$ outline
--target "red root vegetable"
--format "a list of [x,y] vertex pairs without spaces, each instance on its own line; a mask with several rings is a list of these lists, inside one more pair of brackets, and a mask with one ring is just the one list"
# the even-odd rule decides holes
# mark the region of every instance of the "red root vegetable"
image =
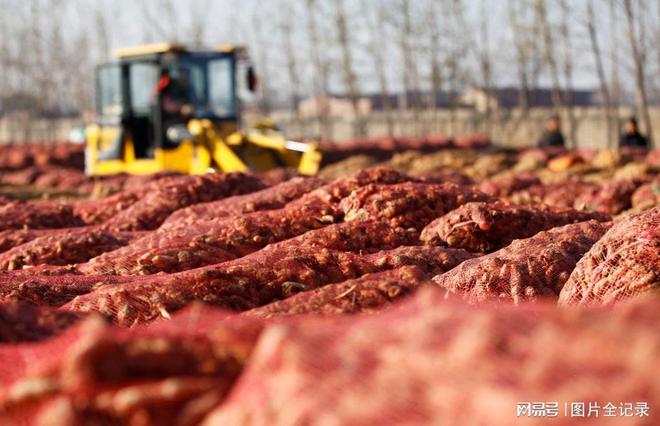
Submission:
[[556,299],[580,258],[603,236],[611,224],[594,221],[589,221],[564,226],[541,232],[530,238],[514,241],[509,246],[488,255],[465,261],[449,272],[435,276],[433,280],[441,287],[452,293],[456,293],[470,301],[482,301],[490,299],[519,303],[525,300],[544,298]]
[[83,312],[96,311],[108,316],[122,326],[149,321],[179,309],[194,300],[198,300],[232,310],[246,310],[288,297],[298,292],[358,277],[367,273],[398,268],[408,265],[417,265],[432,273],[449,270],[472,256],[466,251],[433,247],[401,247],[368,255],[362,255],[313,247],[290,247],[284,246],[254,253],[236,260],[167,276],[139,277],[135,281],[124,284],[110,285],[74,299],[64,308]]
[[565,305],[612,305],[636,296],[660,291],[660,207],[656,207],[642,213],[622,219],[615,224],[580,260],[559,294],[559,303]]
[[468,203],[433,221],[422,231],[421,240],[427,244],[460,248],[473,252],[491,252],[505,247],[516,239],[522,239],[531,237],[539,232],[559,226],[588,220],[609,221],[610,217],[601,213],[579,211],[572,209],[554,207],[543,205],[526,206],[522,205],[513,205],[497,201],[490,203],[478,202]]
[[400,268],[378,273],[367,274],[362,277],[334,284],[330,284],[317,289],[302,292],[283,300],[279,301],[254,309],[245,312],[246,315],[268,318],[276,316],[308,314],[341,314],[374,313],[409,295],[422,285],[432,284],[427,274],[421,269],[415,266],[405,266]]
[[352,194],[341,201],[340,206],[345,215],[345,220],[359,220],[374,219],[386,221],[393,226],[397,226],[421,230],[434,219],[445,214],[463,204],[472,201],[487,201],[493,198],[477,191],[450,183],[442,184],[427,184],[408,182],[395,185],[369,185],[355,190]]

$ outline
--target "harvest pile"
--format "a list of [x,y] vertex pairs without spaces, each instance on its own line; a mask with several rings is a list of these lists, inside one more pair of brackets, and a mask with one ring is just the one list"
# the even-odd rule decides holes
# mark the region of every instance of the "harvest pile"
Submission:
[[[323,178],[302,178],[283,170],[262,175],[220,174],[119,178],[113,194],[86,199],[25,201],[0,199],[0,424],[188,425],[243,424],[427,424],[438,423],[506,425],[535,419],[516,415],[517,405],[526,401],[569,403],[633,404],[637,425],[656,425],[660,391],[660,335],[656,332],[660,309],[660,216],[657,154],[638,151],[600,153],[530,150],[519,152],[480,148],[477,140],[460,149],[455,141],[436,141],[443,149],[430,152],[420,140],[410,139],[391,144],[417,149],[385,158],[382,153],[369,158],[376,167],[353,172],[336,167]],[[335,157],[374,154],[356,145]],[[599,424],[621,424],[621,417],[603,417]],[[556,424],[570,424],[571,418],[559,415]]]

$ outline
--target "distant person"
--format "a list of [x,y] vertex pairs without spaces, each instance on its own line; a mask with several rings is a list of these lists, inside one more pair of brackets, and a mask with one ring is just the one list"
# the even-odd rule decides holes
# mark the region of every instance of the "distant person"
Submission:
[[624,123],[624,133],[620,136],[619,147],[635,147],[648,148],[648,142],[647,138],[640,133],[638,129],[638,125],[637,121],[635,117],[631,117]]
[[169,70],[166,69],[161,72],[161,76],[157,84],[156,93],[161,96],[164,115],[164,121],[178,120],[188,118],[192,112],[192,108],[190,104],[191,100],[191,90],[187,74],[182,72],[177,78],[173,78],[170,74]]
[[564,147],[565,141],[563,136],[561,130],[560,120],[558,116],[553,115],[546,121],[545,130],[538,142],[538,147]]

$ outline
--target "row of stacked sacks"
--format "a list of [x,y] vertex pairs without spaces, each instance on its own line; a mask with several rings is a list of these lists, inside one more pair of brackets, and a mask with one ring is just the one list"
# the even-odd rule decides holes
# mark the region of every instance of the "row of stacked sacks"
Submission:
[[[53,213],[31,208],[31,202],[13,211],[32,217],[31,226],[15,226],[21,220],[7,214],[2,221],[0,264],[7,270],[0,275],[0,350],[13,368],[0,369],[0,414],[10,424],[19,420],[32,424],[75,424],[89,418],[101,424],[314,424],[431,423],[440,418],[450,423],[512,424],[518,400],[658,403],[660,392],[653,374],[660,361],[657,324],[660,253],[660,207],[653,204],[622,214],[604,209],[538,203],[534,200],[516,205],[507,194],[544,183],[537,176],[472,183],[408,174],[378,167],[335,179],[297,177],[278,183],[243,174],[165,177],[138,189],[98,200],[65,203],[67,213],[83,222],[39,225]],[[617,390],[604,385],[612,380],[626,385]],[[655,424],[640,416],[638,424]]]
[[[0,235],[0,265],[2,269],[0,295],[5,299],[26,299],[39,304],[42,297],[54,306],[72,303],[84,310],[102,300],[120,297],[136,298],[147,287],[160,287],[148,294],[153,313],[178,309],[192,298],[208,299],[217,284],[231,289],[231,297],[216,297],[216,302],[228,308],[258,306],[283,297],[285,288],[303,289],[376,271],[380,266],[377,254],[402,258],[398,251],[412,250],[422,260],[439,254],[428,250],[460,251],[475,258],[435,280],[449,291],[477,292],[481,298],[510,296],[514,301],[552,294],[558,297],[575,265],[605,233],[624,227],[618,238],[625,240],[625,231],[653,249],[658,207],[614,218],[606,212],[538,204],[513,204],[472,186],[431,182],[386,169],[372,169],[332,181],[297,177],[269,187],[253,176],[239,174],[169,177],[158,180],[136,191],[128,191],[100,200],[58,205],[59,210],[42,209],[47,204],[24,203],[3,219],[5,229]],[[198,283],[199,297],[190,293],[180,301],[177,295],[158,294],[185,290],[188,281]],[[324,264],[340,264],[339,273],[323,282]],[[122,277],[123,286],[103,286],[103,277]],[[301,267],[273,271],[277,262],[301,263]],[[467,284],[471,266],[476,265],[473,275],[484,282]],[[32,288],[47,288],[50,280],[57,280],[45,296]],[[493,282],[497,268],[504,271],[499,284]],[[140,276],[158,274],[146,282]],[[85,225],[80,216],[97,223]],[[98,277],[89,296],[92,277]],[[624,249],[637,246],[624,243]],[[308,263],[299,260],[309,255]],[[11,201],[3,207],[15,207]]]
[[[473,306],[450,297],[427,281],[414,266],[397,272],[370,275],[311,297],[300,292],[296,309],[284,302],[240,314],[200,304],[190,305],[169,318],[128,329],[114,326],[93,315],[85,316],[22,305],[0,306],[3,324],[32,324],[31,336],[42,340],[0,345],[0,420],[4,424],[49,425],[169,425],[420,424],[537,424],[544,419],[555,424],[656,425],[660,400],[658,315],[660,304],[658,298],[638,298],[611,309],[598,308],[562,309],[543,303],[506,304],[487,302]],[[401,280],[420,289],[387,310],[373,308],[386,293],[411,293],[410,288],[397,283]],[[46,339],[46,324],[61,333]]]

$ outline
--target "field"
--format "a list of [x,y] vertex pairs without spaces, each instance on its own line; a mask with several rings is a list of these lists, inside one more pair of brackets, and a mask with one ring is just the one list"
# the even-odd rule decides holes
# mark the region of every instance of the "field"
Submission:
[[326,163],[317,177],[302,177],[283,169],[260,174],[230,174],[87,177],[82,171],[84,155],[79,145],[14,145],[0,150],[0,424],[71,425],[295,425],[448,424],[483,425],[539,424],[539,417],[550,417],[553,424],[657,425],[660,400],[660,334],[656,331],[660,313],[660,151],[628,150],[501,149],[476,136],[452,140],[442,137],[365,140],[323,145]]

